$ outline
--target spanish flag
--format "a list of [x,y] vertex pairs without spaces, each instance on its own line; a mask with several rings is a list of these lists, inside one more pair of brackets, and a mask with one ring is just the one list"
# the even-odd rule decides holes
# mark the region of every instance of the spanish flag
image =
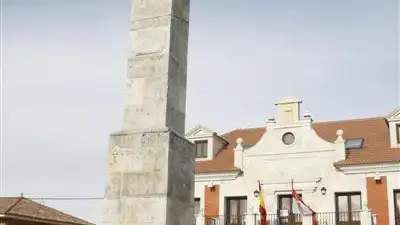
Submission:
[[261,185],[259,182],[259,210],[261,218],[261,225],[267,225],[267,216],[266,209],[264,201],[264,195],[261,189]]

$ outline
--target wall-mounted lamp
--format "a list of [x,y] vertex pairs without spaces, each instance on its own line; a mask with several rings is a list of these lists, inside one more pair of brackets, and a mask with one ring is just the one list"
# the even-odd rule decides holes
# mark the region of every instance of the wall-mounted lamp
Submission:
[[322,195],[326,195],[326,193],[327,189],[324,187],[321,188],[321,193]]
[[207,185],[207,187],[211,189],[212,190],[216,189],[215,188],[215,186],[214,181],[210,181]]
[[257,198],[258,197],[260,192],[257,190],[256,190],[252,193],[254,193],[254,197]]
[[376,173],[374,177],[374,179],[377,183],[378,182],[381,180],[381,177],[379,173]]

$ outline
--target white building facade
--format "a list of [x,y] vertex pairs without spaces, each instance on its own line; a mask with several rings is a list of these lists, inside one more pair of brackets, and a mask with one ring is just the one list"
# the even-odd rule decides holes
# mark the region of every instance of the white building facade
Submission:
[[311,224],[310,218],[300,215],[292,207],[291,191],[293,186],[307,204],[316,212],[320,224],[359,224],[400,225],[400,110],[395,111],[387,117],[382,117],[341,121],[334,121],[317,123],[307,114],[301,118],[299,114],[301,102],[291,97],[277,103],[277,113],[275,118],[269,118],[264,127],[235,130],[220,136],[209,129],[198,125],[185,136],[196,144],[197,165],[196,169],[195,196],[197,223],[238,224],[259,224],[258,199],[254,196],[260,182],[265,198],[265,204],[268,214],[268,224]]

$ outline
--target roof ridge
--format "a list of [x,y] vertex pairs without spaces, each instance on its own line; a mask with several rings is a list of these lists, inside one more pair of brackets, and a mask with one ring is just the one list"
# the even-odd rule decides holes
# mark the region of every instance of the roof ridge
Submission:
[[7,210],[5,210],[4,214],[6,214],[10,212],[13,208],[15,208],[18,203],[22,201],[24,197],[20,196],[22,197],[19,197],[17,201],[10,206]]
[[[386,117],[379,116],[377,117],[370,117],[351,119],[335,120],[319,121],[315,121],[311,124],[320,124],[333,123],[348,122],[352,122],[370,120],[386,119]],[[264,125],[259,127],[241,128],[237,128],[222,134],[220,135],[223,136],[228,135],[236,131],[248,131],[258,129],[265,129]]]
[[245,128],[237,128],[222,134],[220,135],[223,136],[228,135],[236,131],[246,131],[260,129],[265,129],[265,127],[263,126],[259,127],[255,127]]
[[370,117],[360,118],[352,119],[336,120],[320,121],[315,121],[312,123],[321,124],[332,123],[347,122],[351,122],[371,120],[386,119],[385,117],[380,116],[378,117]]

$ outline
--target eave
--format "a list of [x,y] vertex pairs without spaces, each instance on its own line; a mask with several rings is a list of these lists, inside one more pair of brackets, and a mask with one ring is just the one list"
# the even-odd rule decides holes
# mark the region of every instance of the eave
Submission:
[[67,221],[63,222],[64,221],[59,221],[47,219],[38,218],[27,216],[20,215],[6,214],[0,214],[0,218],[6,219],[10,219],[23,221],[39,223],[53,225],[95,225],[91,223],[79,223]]
[[235,171],[218,172],[208,173],[196,173],[195,176],[195,182],[200,182],[219,181],[234,180],[243,173],[241,172],[243,171],[237,170]]
[[400,162],[395,162],[393,163],[382,163],[366,164],[348,165],[344,165],[336,166],[337,169],[345,174],[356,174],[381,173],[396,172],[400,172]]

